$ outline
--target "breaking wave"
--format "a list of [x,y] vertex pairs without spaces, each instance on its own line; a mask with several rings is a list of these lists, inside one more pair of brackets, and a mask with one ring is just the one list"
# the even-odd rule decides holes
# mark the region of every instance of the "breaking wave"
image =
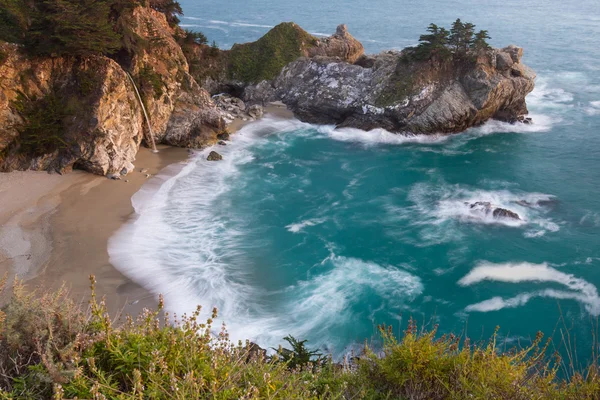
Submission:
[[596,286],[585,280],[563,272],[551,267],[546,263],[541,264],[521,263],[510,263],[496,264],[483,262],[457,282],[462,286],[470,286],[486,281],[513,283],[529,282],[540,283],[553,283],[564,286],[566,290],[560,290],[548,288],[520,294],[510,298],[495,297],[466,307],[466,311],[488,312],[500,310],[506,308],[513,308],[525,305],[531,299],[537,297],[544,297],[564,300],[568,299],[580,302],[590,314],[596,316],[600,315],[600,298]]

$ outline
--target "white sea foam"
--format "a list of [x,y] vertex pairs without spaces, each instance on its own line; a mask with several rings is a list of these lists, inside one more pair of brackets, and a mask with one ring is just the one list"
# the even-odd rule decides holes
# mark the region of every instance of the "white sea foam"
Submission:
[[316,127],[319,132],[326,135],[330,138],[338,141],[347,142],[354,142],[369,146],[384,144],[400,145],[414,143],[422,143],[424,144],[439,143],[446,141],[450,137],[447,135],[422,135],[400,134],[393,133],[383,129],[375,129],[368,131],[352,128],[337,128],[332,125],[324,125]]
[[[504,225],[510,227],[520,227],[531,225],[555,232],[560,229],[558,225],[545,216],[547,209],[539,203],[553,200],[555,196],[539,193],[532,193],[504,190],[483,190],[457,185],[418,183],[412,187],[408,197],[414,204],[414,209],[425,218],[420,221],[427,224],[440,225],[449,220],[456,220],[462,222],[485,224]],[[500,208],[507,209],[517,213],[521,219],[503,218],[495,218],[491,211],[487,212],[481,207],[471,207],[477,202],[490,203],[491,209]],[[414,214],[409,217],[415,218]]]
[[300,221],[301,222],[291,224],[286,226],[287,230],[293,233],[297,233],[301,232],[304,228],[313,226],[321,224],[327,220],[326,218],[319,218],[315,219],[311,219]]
[[[244,181],[236,178],[243,164],[255,161],[254,149],[283,140],[284,132],[294,131],[294,135],[319,135],[309,126],[298,121],[267,118],[257,123],[248,125],[232,137],[232,141],[219,149],[224,159],[218,162],[205,161],[209,149],[199,152],[187,165],[176,167],[150,180],[132,199],[136,214],[134,219],[123,227],[110,239],[108,249],[111,263],[129,277],[153,292],[164,294],[168,312],[180,314],[192,312],[198,304],[204,306],[201,318],[208,317],[213,306],[218,308],[220,317],[216,323],[227,321],[232,340],[252,339],[264,346],[276,346],[287,333],[300,337],[310,337],[314,345],[339,347],[340,343],[328,343],[332,335],[318,334],[323,330],[349,323],[353,319],[352,306],[376,293],[383,309],[396,310],[422,292],[422,285],[419,278],[399,268],[332,254],[312,270],[308,278],[290,287],[274,292],[258,288],[249,274],[251,261],[246,257],[262,245],[260,235],[252,235],[252,223],[236,219],[236,213],[232,213],[227,194],[236,185],[244,185]],[[325,221],[319,217],[287,225],[290,231],[297,232]],[[263,306],[271,303],[269,310]]]
[[589,115],[592,116],[596,115],[600,115],[600,101],[591,101],[589,104],[589,106],[585,108],[585,112]]
[[465,276],[457,282],[462,286],[469,286],[486,281],[514,283],[528,282],[543,283],[554,283],[564,286],[567,290],[558,290],[550,288],[520,294],[514,297],[505,299],[501,297],[495,297],[466,307],[466,311],[477,311],[481,312],[494,311],[506,308],[513,308],[525,305],[531,299],[537,297],[545,297],[559,299],[571,299],[580,302],[590,314],[596,316],[600,314],[600,298],[597,287],[585,280],[563,272],[551,267],[546,263],[541,264],[521,263],[509,263],[497,264],[486,262],[482,262]]

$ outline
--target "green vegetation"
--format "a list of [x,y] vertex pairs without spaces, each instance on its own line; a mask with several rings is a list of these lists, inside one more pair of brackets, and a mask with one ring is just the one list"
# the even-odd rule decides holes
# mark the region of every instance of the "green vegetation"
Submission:
[[257,41],[252,43],[234,45],[229,54],[229,72],[230,78],[249,83],[254,83],[275,78],[284,66],[302,56],[306,50],[315,45],[317,39],[293,23],[282,23],[273,28],[264,36]]
[[0,40],[13,43],[21,43],[24,38],[25,32],[28,26],[30,17],[32,0],[0,0]]
[[131,12],[134,8],[141,5],[148,6],[165,14],[168,22],[173,25],[179,22],[177,15],[182,14],[181,6],[175,0],[0,0],[0,41],[26,44],[25,50],[33,56],[60,56],[65,55],[78,56],[101,55],[114,56],[122,49],[132,55],[147,45],[132,29]]
[[185,36],[183,38],[183,44],[207,44],[208,40],[206,36],[201,32],[192,31],[187,29],[183,32],[185,32]]
[[484,30],[475,33],[475,25],[471,23],[464,23],[458,18],[453,24],[450,31],[433,23],[429,25],[427,29],[428,33],[419,37],[420,44],[415,48],[414,55],[421,60],[428,59],[435,57],[442,59],[446,59],[453,58],[459,60],[464,59],[470,51],[477,52],[491,48],[486,40],[489,39],[488,31]]
[[58,150],[62,150],[68,146],[65,136],[65,120],[74,113],[64,99],[54,91],[39,99],[34,99],[28,100],[21,94],[13,104],[16,110],[18,110],[25,122],[19,129],[19,137],[13,146],[18,146],[18,152],[22,154],[26,154],[34,157],[52,153]]
[[149,0],[149,6],[154,9],[164,14],[165,14],[168,23],[172,26],[178,25],[180,21],[177,15],[182,15],[183,11],[178,1],[170,0]]
[[526,349],[500,350],[495,334],[487,343],[473,344],[467,339],[450,335],[438,336],[435,330],[419,330],[412,320],[400,340],[396,339],[389,328],[380,327],[382,346],[377,352],[365,345],[364,351],[349,363],[337,364],[306,348],[305,342],[286,337],[293,349],[281,349],[271,357],[252,343],[232,343],[224,326],[215,334],[216,309],[205,323],[199,321],[199,310],[170,324],[160,318],[160,312],[145,311],[135,319],[128,317],[117,323],[112,322],[103,301],[97,301],[93,291],[89,308],[73,303],[64,289],[54,293],[29,293],[17,282],[9,302],[0,313],[0,399],[240,399],[522,399],[597,399],[600,395],[600,376],[595,365],[582,374],[574,373],[568,381],[558,377],[559,358],[550,362],[546,356],[549,342],[543,343],[541,333]]
[[72,1],[57,0],[51,1],[46,0],[36,3],[36,12],[31,25],[28,30],[25,42],[27,50],[37,54],[57,56],[67,55],[84,56],[96,54],[111,54],[120,48],[120,38],[109,21],[110,5],[109,1],[90,0]]

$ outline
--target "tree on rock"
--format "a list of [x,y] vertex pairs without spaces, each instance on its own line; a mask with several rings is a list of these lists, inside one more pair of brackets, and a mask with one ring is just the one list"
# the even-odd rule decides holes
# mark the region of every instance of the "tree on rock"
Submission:
[[464,25],[460,19],[457,19],[453,24],[450,31],[449,43],[454,53],[457,53],[461,48],[463,44],[463,37],[465,28]]
[[434,55],[437,55],[445,58],[449,56],[450,52],[447,47],[449,39],[450,32],[444,28],[432,23],[426,30],[430,33],[423,35],[421,35],[419,39],[420,44],[417,48],[417,56],[420,58],[428,58]]
[[178,15],[182,15],[183,11],[178,1],[170,0],[149,0],[150,7],[162,13],[166,16],[168,23],[173,26],[180,22]]
[[492,39],[489,35],[487,30],[480,30],[475,36],[475,37],[471,46],[471,47],[474,51],[478,52],[482,50],[486,50],[491,49],[491,46],[488,44],[487,39]]

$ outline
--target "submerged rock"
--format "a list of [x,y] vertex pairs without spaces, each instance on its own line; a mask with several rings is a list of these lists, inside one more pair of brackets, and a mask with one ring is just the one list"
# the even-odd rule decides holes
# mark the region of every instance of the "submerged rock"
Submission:
[[485,215],[489,215],[491,213],[494,218],[505,218],[519,220],[521,219],[519,215],[513,211],[503,208],[493,206],[491,202],[476,202],[471,204],[467,203],[464,204],[469,205],[470,209],[484,213]]
[[223,159],[222,155],[214,151],[211,151],[208,156],[207,159],[209,161],[219,161]]

